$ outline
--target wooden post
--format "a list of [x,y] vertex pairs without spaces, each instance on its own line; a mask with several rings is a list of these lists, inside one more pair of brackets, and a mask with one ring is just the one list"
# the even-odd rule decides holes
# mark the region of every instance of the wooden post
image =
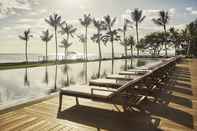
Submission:
[[79,105],[79,101],[77,96],[76,99],[76,105]]

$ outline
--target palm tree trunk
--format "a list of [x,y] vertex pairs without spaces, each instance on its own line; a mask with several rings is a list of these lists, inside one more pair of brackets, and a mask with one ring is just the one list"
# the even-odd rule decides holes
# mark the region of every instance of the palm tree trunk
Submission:
[[188,42],[188,46],[187,51],[187,56],[190,56],[190,48],[191,44],[189,40]]
[[[68,50],[65,46],[65,59],[67,59],[68,51]],[[69,44],[69,34],[67,34],[67,44]]]
[[26,62],[28,62],[27,50],[27,46],[28,42],[26,39],[25,50],[25,52]]
[[133,47],[134,46],[130,45],[131,51],[131,58],[133,55]]
[[127,46],[125,46],[125,51],[126,59],[128,57],[127,52]]
[[54,87],[55,92],[57,88],[57,65],[56,63],[55,72],[55,78]]
[[125,30],[123,33],[124,44],[125,52],[125,56],[127,59],[127,47],[125,35],[126,35]]
[[100,39],[98,43],[99,51],[99,58],[101,61],[102,57],[101,50]]
[[112,39],[111,43],[112,47],[112,59],[114,59],[114,44]]
[[[137,46],[139,44],[139,40],[138,29],[138,23],[136,21],[136,30],[137,42]],[[139,56],[139,48],[137,48],[137,56]]]
[[99,58],[101,61],[102,57],[101,51],[100,38],[100,31],[98,31],[99,36],[98,37],[98,44],[99,54]]
[[83,43],[83,58],[85,61],[86,56],[85,58],[85,43]]
[[87,28],[86,26],[85,35],[86,42],[85,45],[85,49],[86,61],[87,59]]
[[66,56],[67,53],[66,48],[65,46],[65,52],[64,50],[65,58],[66,59],[67,54]]
[[57,59],[58,51],[57,38],[57,29],[55,27],[55,36],[56,48],[56,63],[57,61],[58,57]]
[[70,83],[70,80],[68,72],[68,70],[66,72],[67,80],[67,84],[69,87]]
[[48,61],[48,42],[46,40],[46,61]]
[[166,34],[167,36],[166,25],[164,25],[164,30],[165,34],[164,38],[165,36],[165,44],[164,42],[165,50],[165,55],[167,58],[167,38]]

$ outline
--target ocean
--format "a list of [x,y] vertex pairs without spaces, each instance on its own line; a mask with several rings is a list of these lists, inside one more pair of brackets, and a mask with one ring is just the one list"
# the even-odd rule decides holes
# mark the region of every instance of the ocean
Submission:
[[[21,53],[2,53],[4,54],[0,54],[0,63],[7,63],[24,62],[25,60],[25,55]],[[45,60],[45,56],[43,54],[39,54],[33,53],[35,54],[28,54],[28,61],[41,61]],[[67,58],[68,59],[78,59],[83,58],[83,54],[81,53],[69,52]],[[89,52],[88,57],[89,60],[98,58],[98,56],[96,54],[90,53]],[[55,54],[49,54],[48,56],[48,60],[55,60]],[[58,55],[58,59],[61,60],[65,58],[64,53],[59,53]],[[111,53],[104,53],[103,56],[105,58],[109,58],[111,57]],[[121,54],[117,54],[114,56],[121,56]]]

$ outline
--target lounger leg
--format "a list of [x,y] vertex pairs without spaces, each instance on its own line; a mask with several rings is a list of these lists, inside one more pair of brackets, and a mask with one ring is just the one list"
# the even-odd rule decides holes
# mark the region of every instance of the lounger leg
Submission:
[[76,105],[79,105],[79,101],[77,96],[76,99]]
[[58,111],[60,112],[62,107],[62,94],[59,94],[59,107]]

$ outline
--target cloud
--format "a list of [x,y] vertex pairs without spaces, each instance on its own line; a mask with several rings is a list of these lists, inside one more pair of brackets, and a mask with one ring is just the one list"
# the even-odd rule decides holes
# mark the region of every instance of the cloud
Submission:
[[169,14],[172,18],[176,13],[176,9],[174,8],[172,8],[168,10],[169,12]]
[[17,13],[17,11],[24,10],[31,10],[33,5],[38,4],[37,2],[39,1],[36,0],[0,0],[0,18],[2,18],[6,17],[10,15],[13,15]]
[[47,10],[46,9],[42,9],[38,10],[38,9],[35,11],[31,11],[29,14],[29,15],[34,16],[44,14],[48,13],[47,12]]
[[191,10],[192,12],[192,7],[186,7],[185,10],[190,12]]
[[192,11],[191,12],[192,15],[197,15],[197,10],[194,10]]
[[193,10],[193,8],[191,7],[186,7],[185,9],[189,14],[193,15],[197,15],[197,10]]

